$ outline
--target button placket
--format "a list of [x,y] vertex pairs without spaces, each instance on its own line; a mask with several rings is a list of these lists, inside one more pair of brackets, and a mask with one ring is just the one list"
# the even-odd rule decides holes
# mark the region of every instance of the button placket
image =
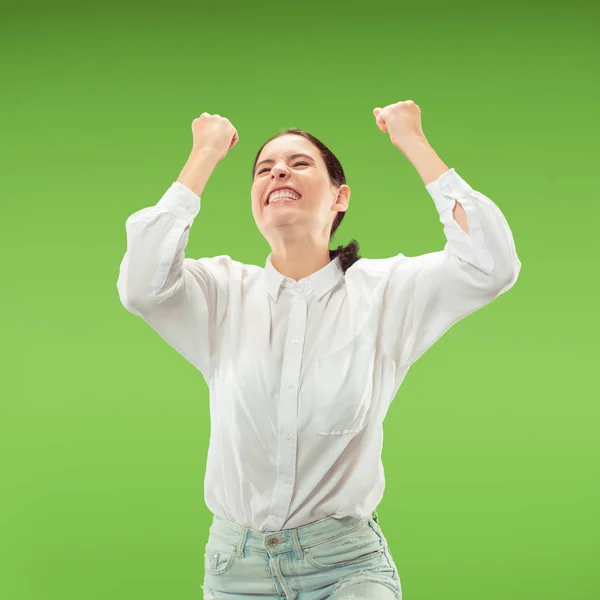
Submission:
[[299,384],[301,369],[303,347],[302,343],[305,335],[308,310],[308,302],[305,294],[299,294],[295,296],[290,310],[287,343],[284,354],[281,372],[281,386],[280,425],[279,436],[280,444],[279,453],[280,461],[277,468],[277,476],[273,501],[273,520],[276,526],[280,526],[284,521],[287,515],[291,500],[295,475],[296,453],[296,445],[293,441],[297,426],[297,413]]

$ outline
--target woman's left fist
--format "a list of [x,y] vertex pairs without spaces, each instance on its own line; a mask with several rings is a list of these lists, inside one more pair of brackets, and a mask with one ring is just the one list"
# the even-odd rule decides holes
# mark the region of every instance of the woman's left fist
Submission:
[[408,145],[416,140],[424,140],[425,136],[422,130],[420,108],[411,100],[397,102],[382,108],[374,108],[373,113],[376,118],[376,124],[383,132],[389,134],[391,142],[399,149],[403,151]]

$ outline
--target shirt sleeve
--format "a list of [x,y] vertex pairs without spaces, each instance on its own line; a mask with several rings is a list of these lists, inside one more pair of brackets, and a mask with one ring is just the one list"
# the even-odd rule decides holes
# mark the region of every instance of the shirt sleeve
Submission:
[[[384,332],[388,336],[384,343],[399,365],[410,366],[455,323],[486,305],[515,284],[521,267],[511,230],[503,214],[490,198],[475,190],[452,169],[425,187],[435,203],[447,242],[443,250],[414,257],[396,256],[389,262],[388,279],[384,294],[383,310]],[[469,234],[463,231],[452,214],[456,201],[462,205],[467,215]]]
[[179,182],[174,182],[155,206],[144,208],[130,216],[126,221],[127,249],[120,266],[117,288],[121,302],[128,311],[141,317],[170,345],[201,371],[208,382],[212,373],[212,361],[217,345],[218,327],[227,303],[227,282],[230,257],[224,256],[194,259],[184,257],[191,225],[200,209],[200,197]]

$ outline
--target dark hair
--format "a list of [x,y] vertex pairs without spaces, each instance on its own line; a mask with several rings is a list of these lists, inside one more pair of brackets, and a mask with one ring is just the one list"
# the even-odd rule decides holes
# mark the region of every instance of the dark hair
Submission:
[[[259,150],[254,161],[252,173],[252,177],[254,180],[254,173],[259,156],[266,144],[275,139],[284,135],[292,134],[301,136],[310,141],[319,151],[326,165],[330,180],[332,184],[338,186],[346,184],[346,179],[342,166],[336,156],[318,139],[306,131],[296,128],[289,128],[279,132],[264,143]],[[334,250],[330,249],[330,259],[340,256],[340,265],[344,272],[353,264],[362,257],[358,254],[359,248],[359,244],[354,238],[348,245],[344,246],[340,245]],[[345,215],[345,211],[339,211],[333,221],[330,236],[331,240],[343,219]]]

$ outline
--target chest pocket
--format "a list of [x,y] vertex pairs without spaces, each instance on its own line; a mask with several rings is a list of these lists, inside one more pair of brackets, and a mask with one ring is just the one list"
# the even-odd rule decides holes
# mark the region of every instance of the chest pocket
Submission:
[[376,336],[372,332],[358,336],[345,346],[328,354],[318,355],[315,363],[314,402],[318,435],[354,435],[364,428],[369,417],[372,400]]

